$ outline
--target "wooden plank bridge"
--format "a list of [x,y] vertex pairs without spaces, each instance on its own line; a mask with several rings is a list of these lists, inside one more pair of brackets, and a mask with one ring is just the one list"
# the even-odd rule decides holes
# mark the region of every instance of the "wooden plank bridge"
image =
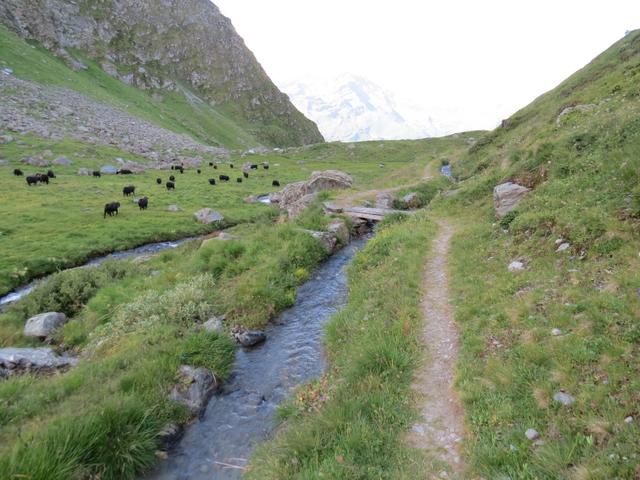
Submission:
[[400,213],[407,214],[411,212],[399,210],[382,208],[356,207],[343,207],[328,203],[325,203],[324,206],[326,210],[332,213],[341,213],[347,216],[354,218],[375,221],[380,221],[387,215],[394,213]]

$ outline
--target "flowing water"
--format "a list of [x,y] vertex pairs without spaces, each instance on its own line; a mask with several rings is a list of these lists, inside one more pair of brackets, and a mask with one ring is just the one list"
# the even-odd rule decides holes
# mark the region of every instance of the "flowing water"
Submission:
[[[79,268],[98,265],[109,260],[117,260],[154,254],[164,250],[176,248],[186,242],[194,239],[197,237],[188,237],[181,240],[152,243],[131,249],[117,252],[94,258],[89,261],[81,267],[74,267]],[[27,295],[40,283],[46,281],[48,277],[43,277],[16,289],[5,296],[0,297],[0,312],[9,305],[17,301]]]
[[239,478],[254,446],[271,436],[276,426],[274,415],[277,406],[284,400],[294,387],[322,374],[325,367],[322,340],[324,323],[347,303],[347,289],[345,269],[355,254],[367,242],[365,237],[354,242],[335,254],[313,274],[312,279],[299,288],[294,306],[282,313],[267,331],[267,342],[253,349],[238,351],[232,375],[221,391],[211,399],[202,418],[190,426],[169,457],[148,479],[159,480],[222,480]]

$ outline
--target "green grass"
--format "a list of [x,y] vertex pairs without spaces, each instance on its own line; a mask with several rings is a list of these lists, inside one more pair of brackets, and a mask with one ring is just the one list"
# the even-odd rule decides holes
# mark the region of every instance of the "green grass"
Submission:
[[[216,171],[205,162],[202,175],[197,175],[195,170],[187,170],[183,175],[170,171],[148,171],[142,175],[90,177],[74,175],[80,167],[96,168],[106,164],[114,164],[117,157],[139,161],[143,160],[113,148],[91,146],[71,140],[47,141],[28,136],[0,146],[0,155],[9,161],[9,166],[0,166],[0,215],[3,221],[0,227],[0,295],[34,278],[67,267],[83,263],[87,258],[107,252],[129,248],[146,243],[208,233],[214,228],[196,224],[192,213],[209,206],[225,215],[227,225],[273,218],[277,210],[262,204],[247,204],[242,201],[247,195],[273,192],[272,179],[278,179],[283,187],[288,183],[307,179],[314,170],[339,169],[353,175],[356,189],[376,188],[419,179],[425,167],[445,149],[465,145],[464,140],[454,138],[386,143],[372,142],[361,144],[328,144],[293,150],[286,153],[249,156],[245,158],[233,157],[234,170],[224,163]],[[47,186],[28,187],[23,177],[13,177],[13,168],[20,168],[27,174],[43,170],[21,164],[20,160],[50,149],[53,159],[60,155],[67,155],[75,164],[68,167],[52,167],[58,177]],[[130,184],[136,185],[136,198],[147,195],[150,199],[148,211],[140,212],[132,200],[122,198],[122,187]],[[252,171],[249,178],[239,185],[234,178],[240,175],[240,166],[246,161],[270,163],[270,170]],[[102,219],[104,203],[118,201],[123,204],[117,217]],[[156,176],[166,180],[171,173],[177,177],[177,190],[170,192],[155,183]],[[223,173],[233,178],[229,184],[209,185],[207,179]],[[177,204],[182,212],[166,212],[169,204]]]
[[403,437],[414,417],[410,388],[411,379],[420,354],[419,336],[422,320],[419,306],[423,265],[436,227],[423,216],[410,218],[396,217],[382,225],[377,234],[357,256],[348,271],[349,285],[349,304],[329,322],[327,329],[326,347],[331,366],[325,378],[300,389],[294,398],[279,410],[285,427],[273,442],[265,443],[254,456],[248,478],[264,479],[305,478],[336,478],[353,479],[386,478],[416,478],[424,464],[419,455],[404,445]]

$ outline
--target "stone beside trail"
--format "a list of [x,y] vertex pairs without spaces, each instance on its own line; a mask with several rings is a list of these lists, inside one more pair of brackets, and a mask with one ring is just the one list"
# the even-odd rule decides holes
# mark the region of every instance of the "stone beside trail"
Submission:
[[[422,340],[427,354],[424,365],[419,369],[412,387],[418,395],[418,410],[422,418],[420,422],[414,424],[408,440],[410,444],[427,452],[431,458],[444,462],[450,467],[450,471],[458,474],[463,471],[464,465],[460,450],[460,443],[464,437],[463,411],[454,387],[455,367],[458,355],[459,345],[458,332],[449,300],[447,262],[450,240],[453,234],[453,226],[441,221],[438,236],[434,241],[431,254],[424,273],[424,296],[422,304],[425,319],[422,335]],[[440,478],[450,478],[448,475]]]
[[499,185],[494,188],[494,202],[497,218],[501,218],[511,211],[515,209],[523,198],[525,196],[531,191],[529,188],[511,182],[507,182]]

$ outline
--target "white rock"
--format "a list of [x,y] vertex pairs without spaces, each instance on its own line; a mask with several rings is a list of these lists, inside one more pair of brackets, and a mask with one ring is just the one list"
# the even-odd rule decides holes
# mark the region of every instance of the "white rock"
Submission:
[[553,336],[558,336],[562,335],[562,331],[560,329],[556,328],[553,328],[551,332]]
[[508,265],[508,270],[511,272],[516,272],[521,271],[525,269],[525,266],[523,262],[517,261],[513,261]]
[[631,416],[629,416],[625,418],[624,421],[626,424],[630,424],[633,422],[634,418]]
[[560,403],[565,406],[569,406],[575,403],[575,398],[571,395],[567,393],[563,392],[556,392],[558,393],[554,394],[553,398],[556,402]]
[[174,204],[167,206],[167,211],[172,212],[179,212],[183,210],[178,206]]
[[540,435],[538,431],[534,429],[531,428],[526,430],[525,435],[527,438],[528,439],[533,441],[534,440],[538,439]]
[[219,222],[224,220],[224,216],[218,212],[209,208],[205,208],[200,210],[194,214],[196,220],[200,223],[207,224],[211,224],[215,222]]
[[561,244],[560,244],[556,251],[557,253],[563,252],[570,248],[570,244],[566,242]]

